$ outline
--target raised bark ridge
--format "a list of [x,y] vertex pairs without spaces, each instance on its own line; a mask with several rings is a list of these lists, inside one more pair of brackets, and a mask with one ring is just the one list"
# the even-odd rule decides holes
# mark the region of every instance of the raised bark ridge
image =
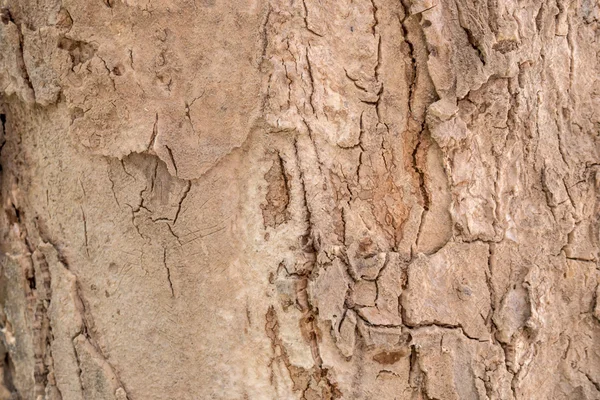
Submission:
[[0,398],[97,399],[363,399],[594,399],[600,397],[599,214],[600,162],[597,130],[600,125],[598,42],[600,7],[591,1],[331,0],[168,1],[164,2],[49,0],[3,2],[0,27],[2,102],[2,271],[0,291],[4,368]]

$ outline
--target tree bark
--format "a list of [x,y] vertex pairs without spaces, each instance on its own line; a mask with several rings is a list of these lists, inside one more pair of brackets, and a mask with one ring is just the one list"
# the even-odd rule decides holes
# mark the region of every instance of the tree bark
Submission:
[[1,399],[101,400],[200,399],[596,399],[600,397],[599,219],[600,215],[600,5],[592,0],[237,0],[62,0],[3,0],[0,27],[2,255],[0,277]]

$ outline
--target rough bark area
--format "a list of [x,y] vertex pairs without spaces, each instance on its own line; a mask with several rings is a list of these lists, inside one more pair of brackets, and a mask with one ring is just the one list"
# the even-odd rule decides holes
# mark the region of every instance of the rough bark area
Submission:
[[201,399],[600,399],[600,136],[600,6],[593,0],[164,0],[3,0],[0,18],[1,182],[0,328],[0,399],[102,400]]

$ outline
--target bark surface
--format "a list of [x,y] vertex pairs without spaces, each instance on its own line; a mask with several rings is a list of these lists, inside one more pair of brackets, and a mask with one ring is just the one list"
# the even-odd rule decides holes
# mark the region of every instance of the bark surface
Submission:
[[0,399],[72,400],[235,399],[600,399],[600,5],[592,0],[162,0],[2,0],[0,23],[1,246],[0,265]]

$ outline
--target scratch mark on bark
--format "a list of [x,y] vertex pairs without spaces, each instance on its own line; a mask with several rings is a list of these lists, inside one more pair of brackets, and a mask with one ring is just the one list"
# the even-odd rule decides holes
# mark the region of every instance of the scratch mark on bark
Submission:
[[84,238],[86,253],[88,257],[90,256],[88,244],[88,243],[87,222],[86,217],[84,210],[82,206],[80,206],[80,209],[82,214],[84,233]]

